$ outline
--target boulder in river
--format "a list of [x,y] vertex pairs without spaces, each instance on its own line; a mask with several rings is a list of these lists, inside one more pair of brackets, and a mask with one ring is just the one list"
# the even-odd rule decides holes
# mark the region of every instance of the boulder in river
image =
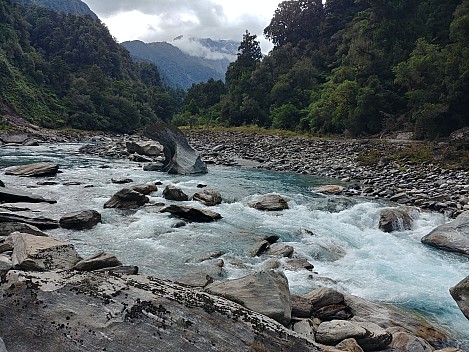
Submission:
[[130,209],[135,209],[140,207],[149,202],[149,198],[138,192],[128,188],[124,188],[119,191],[113,195],[111,199],[104,204],[104,208],[109,208]]
[[271,270],[255,273],[238,279],[218,281],[211,284],[206,287],[206,291],[226,298],[237,302],[254,311],[265,315],[285,325],[289,324],[291,317],[291,311],[292,309],[288,281],[284,274]]
[[207,206],[214,206],[222,203],[222,197],[219,191],[209,188],[205,188],[200,192],[198,192],[193,195],[193,200],[195,200]]
[[143,170],[146,171],[163,171],[164,167],[164,165],[160,162],[150,162],[152,163],[148,163],[143,166]]
[[210,222],[223,218],[220,214],[215,212],[203,209],[196,208],[188,206],[174,205],[164,206],[159,212],[166,213],[170,213],[178,217],[189,221],[198,222]]
[[153,183],[146,183],[148,184],[144,184],[133,186],[132,189],[144,195],[148,195],[152,193],[152,192],[156,192],[158,190],[157,186]]
[[0,212],[0,222],[17,222],[24,223],[35,226],[41,230],[46,229],[54,229],[59,227],[59,221],[43,217],[31,217],[9,212]]
[[63,228],[80,230],[85,229],[90,229],[97,225],[97,224],[101,222],[101,214],[94,210],[86,210],[82,211],[71,212],[66,214],[59,220],[59,225]]
[[18,232],[31,234],[37,236],[43,236],[47,237],[48,235],[35,226],[24,223],[18,222],[0,222],[0,236],[8,236],[14,232]]
[[469,318],[469,276],[468,276],[460,282],[455,286],[450,289],[450,293],[453,298],[456,302],[463,313],[468,320]]
[[342,194],[345,188],[339,185],[324,185],[322,186],[318,187],[317,186],[316,191],[322,193],[335,195]]
[[248,203],[249,206],[258,210],[267,211],[278,211],[288,209],[288,204],[287,200],[279,195],[271,194],[267,194],[269,195],[264,195],[258,196]]
[[52,204],[57,202],[56,200],[46,199],[40,196],[35,195],[31,193],[20,190],[9,188],[4,187],[0,187],[0,202],[5,203],[25,202],[28,203],[37,203],[46,202]]
[[168,200],[181,201],[188,201],[189,199],[188,195],[183,192],[180,188],[176,187],[173,185],[167,185],[163,191],[163,197]]
[[384,209],[380,211],[379,227],[382,231],[390,233],[390,232],[399,231],[409,230],[412,228],[413,220],[410,214],[415,209],[406,207],[407,208],[390,209]]
[[8,168],[5,172],[6,175],[10,175],[26,177],[33,177],[52,176],[56,175],[60,166],[56,164],[48,162],[37,162],[39,163],[34,163],[21,166],[14,167]]
[[140,155],[149,156],[155,157],[160,155],[163,151],[163,146],[159,143],[155,141],[127,141],[126,146],[127,152],[131,154],[136,153]]
[[122,266],[122,264],[115,255],[108,253],[102,252],[88,259],[82,260],[75,264],[73,268],[74,270],[83,271],[90,271],[107,268],[113,268]]
[[144,132],[145,136],[149,138],[157,141],[164,146],[164,150],[163,150],[165,158],[163,170],[171,174],[188,174],[207,173],[207,167],[200,157],[190,145],[182,132],[177,127],[161,123],[147,127]]
[[439,226],[421,239],[422,243],[442,250],[459,253],[464,255],[469,256],[469,211],[465,211],[454,220],[448,223]]

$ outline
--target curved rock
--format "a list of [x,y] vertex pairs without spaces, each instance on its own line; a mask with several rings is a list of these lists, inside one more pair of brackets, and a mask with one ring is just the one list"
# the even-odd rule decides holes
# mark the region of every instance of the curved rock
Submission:
[[178,217],[189,221],[198,222],[210,222],[223,218],[220,214],[215,212],[203,209],[200,209],[188,206],[172,205],[164,207],[159,211],[163,213],[167,212],[172,214]]
[[46,202],[52,204],[57,203],[57,201],[44,198],[25,191],[13,189],[12,188],[0,187],[0,202],[11,203],[19,202],[36,203]]
[[249,206],[258,210],[267,211],[278,211],[288,209],[288,203],[286,199],[278,195],[272,194],[267,195],[263,195],[255,197],[254,200],[248,203]]
[[127,188],[124,188],[113,195],[111,199],[104,204],[104,208],[109,208],[130,209],[135,209],[140,207],[149,202],[149,198],[138,192]]
[[453,298],[456,302],[463,313],[468,320],[469,318],[469,275],[455,286],[450,289],[450,293]]
[[94,210],[86,210],[84,211],[78,211],[65,214],[59,221],[60,227],[68,229],[75,229],[79,230],[86,229],[90,229],[97,225],[97,224],[101,222],[101,214]]
[[52,176],[56,175],[59,169],[59,165],[53,163],[45,162],[40,162],[21,166],[9,168],[5,172],[6,175],[12,175],[26,177],[33,177]]

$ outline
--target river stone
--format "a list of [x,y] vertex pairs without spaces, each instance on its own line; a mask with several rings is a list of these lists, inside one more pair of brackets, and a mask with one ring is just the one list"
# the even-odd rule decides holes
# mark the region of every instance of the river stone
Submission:
[[138,192],[127,188],[124,188],[113,195],[111,199],[104,204],[104,208],[109,208],[130,209],[135,209],[140,207],[149,202],[149,198]]
[[50,237],[41,237],[23,233],[15,232],[6,239],[11,242],[13,247],[12,261],[15,268],[25,270],[41,271],[46,270],[72,269],[74,265],[82,259],[78,254],[70,243],[54,239]]
[[312,321],[309,319],[303,319],[298,322],[296,322],[293,326],[293,331],[294,331],[312,340],[315,340],[315,335]]
[[74,270],[83,271],[91,271],[106,268],[110,268],[119,267],[123,264],[117,259],[115,255],[108,253],[102,252],[88,259],[82,260],[77,263],[73,268]]
[[283,274],[272,270],[255,273],[238,279],[221,281],[211,284],[206,287],[207,292],[218,295],[239,303],[248,308],[254,311],[265,315],[285,325],[289,323],[291,319],[291,303],[287,277]]
[[148,184],[143,184],[134,186],[133,185],[132,190],[136,191],[144,195],[148,195],[158,190],[156,185],[153,183],[146,183]]
[[140,155],[150,156],[155,157],[160,155],[163,151],[163,147],[160,143],[153,141],[127,141],[126,146],[127,152],[131,154],[136,153]]
[[59,167],[59,165],[53,163],[45,162],[40,162],[38,163],[34,163],[26,165],[16,167],[8,168],[5,172],[6,175],[12,175],[26,177],[34,177],[49,176],[53,176],[57,174]]
[[340,343],[335,346],[338,350],[350,352],[363,352],[363,350],[358,343],[354,338],[349,338],[340,342]]
[[97,225],[97,224],[101,222],[101,214],[94,210],[86,210],[82,211],[71,212],[66,214],[59,220],[59,223],[62,228],[79,230],[86,229],[90,229]]
[[176,187],[173,185],[167,185],[163,191],[163,197],[168,200],[181,201],[188,201],[189,199],[188,195],[184,193],[181,189]]
[[451,288],[450,289],[450,293],[453,298],[456,302],[463,313],[468,320],[469,318],[469,276],[468,276],[460,282],[455,286]]
[[3,222],[25,223],[36,227],[42,230],[47,229],[54,229],[59,227],[59,221],[43,217],[32,217],[20,215],[14,213],[0,212],[0,223]]
[[312,314],[312,306],[311,301],[303,297],[296,295],[291,295],[292,313],[292,317],[299,318],[310,318]]
[[264,239],[259,241],[254,244],[249,252],[249,256],[254,257],[262,255],[270,246],[270,242]]
[[413,221],[409,213],[410,209],[401,208],[397,209],[384,209],[380,211],[379,216],[380,216],[379,223],[379,227],[382,231],[387,232],[401,231],[408,230],[412,229],[412,225]]
[[128,275],[124,276],[93,272],[32,272],[10,271],[5,281],[0,286],[2,301],[0,305],[0,316],[1,336],[12,352],[27,351],[47,352],[52,351],[82,352],[97,351],[131,352],[154,351],[192,352],[211,351],[215,352],[276,351],[317,352],[322,350],[312,342],[271,319],[223,298],[179,285],[167,280],[138,275]]
[[293,254],[294,250],[295,249],[291,246],[284,243],[274,243],[267,248],[264,254],[267,255],[274,256],[278,256],[291,258]]
[[366,330],[366,335],[362,336],[356,337],[357,343],[361,346],[364,351],[372,351],[381,350],[387,347],[391,343],[392,339],[392,335],[387,331],[376,324],[369,322],[356,322],[354,323]]
[[410,334],[401,328],[393,327],[386,330],[392,334],[392,341],[386,351],[393,352],[431,352],[435,349],[427,342],[421,338]]
[[115,178],[111,179],[111,182],[115,184],[123,184],[132,183],[133,181],[133,179],[129,178],[124,178],[114,179]]
[[337,291],[330,288],[319,288],[302,295],[302,297],[309,300],[313,307],[313,311],[316,311],[325,306],[340,304],[344,302],[344,295]]
[[0,187],[0,202],[5,203],[15,203],[20,202],[33,203],[37,203],[46,202],[52,204],[57,202],[56,200],[52,200],[41,197],[28,192],[23,191],[10,188]]
[[11,233],[16,232],[26,233],[31,234],[37,236],[43,236],[47,237],[48,235],[35,226],[24,223],[16,222],[0,222],[0,236],[9,236]]
[[465,211],[459,215],[456,219],[448,223],[439,226],[421,239],[422,243],[442,250],[460,253],[469,257],[469,211]]
[[278,211],[288,209],[288,203],[286,199],[278,195],[272,194],[264,195],[258,196],[252,201],[248,203],[248,207],[249,206],[258,210],[267,211]]
[[153,162],[153,160],[151,157],[138,154],[132,154],[128,156],[128,158],[129,160],[135,162],[144,162],[146,163]]
[[206,187],[203,191],[195,193],[193,196],[193,200],[200,202],[205,205],[208,206],[214,206],[222,203],[222,197],[219,191],[213,189],[207,188]]
[[364,337],[367,333],[366,329],[358,325],[353,322],[342,320],[334,320],[329,322],[324,322],[320,324],[316,333],[316,341],[328,345],[335,345],[345,339],[351,338],[355,338],[355,339]]
[[171,174],[188,174],[207,173],[207,167],[200,157],[190,145],[182,132],[176,127],[161,123],[146,128],[144,132],[145,136],[149,138],[157,141],[164,146],[164,150],[163,150],[165,158],[163,170]]
[[26,142],[29,138],[30,137],[26,134],[22,133],[3,133],[0,135],[0,139],[3,143],[8,144],[17,144],[21,145]]
[[150,162],[152,163],[148,163],[143,166],[143,170],[146,171],[163,171],[164,166],[163,163],[159,162]]
[[211,222],[222,218],[222,216],[218,213],[211,211],[188,206],[182,206],[173,204],[173,205],[166,206],[161,209],[160,212],[164,213],[168,212],[178,217],[189,221],[196,222]]
[[344,187],[337,185],[325,185],[323,186],[317,187],[316,190],[317,192],[335,195],[341,194],[344,191]]

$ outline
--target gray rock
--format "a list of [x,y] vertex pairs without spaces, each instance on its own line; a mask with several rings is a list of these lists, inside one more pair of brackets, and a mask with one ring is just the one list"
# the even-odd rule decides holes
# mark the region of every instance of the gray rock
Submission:
[[88,259],[82,260],[75,264],[73,268],[74,270],[83,271],[91,271],[106,268],[110,268],[119,267],[123,265],[113,254],[107,253],[102,252]]
[[392,334],[392,341],[386,351],[393,352],[431,352],[435,349],[427,342],[421,338],[408,333],[404,329],[400,328],[392,327],[394,328],[388,328],[387,331]]
[[324,322],[320,324],[316,333],[316,341],[328,345],[335,345],[343,340],[350,338],[355,338],[355,339],[364,337],[367,333],[366,329],[358,325],[353,322],[341,320],[335,320],[328,322]]
[[146,137],[157,141],[163,145],[165,158],[164,165],[164,171],[174,174],[188,174],[207,173],[207,167],[200,157],[190,145],[182,132],[175,127],[164,124],[156,124],[145,129],[144,133]]
[[334,347],[341,351],[354,352],[363,352],[363,350],[358,343],[354,338],[349,338],[342,341]]
[[181,201],[188,201],[189,199],[188,195],[184,193],[181,189],[176,187],[173,185],[167,185],[163,191],[163,197],[168,200]]
[[292,317],[299,318],[310,318],[312,315],[312,306],[311,301],[303,297],[296,295],[291,295],[292,313]]
[[28,203],[37,203],[46,202],[52,204],[58,202],[55,200],[46,199],[40,196],[35,195],[31,193],[23,191],[10,188],[0,187],[0,202],[7,203],[25,202]]
[[140,155],[150,156],[155,157],[161,155],[163,151],[163,147],[160,143],[153,141],[127,141],[126,144],[127,152],[131,154],[136,153]]
[[291,246],[284,243],[275,243],[271,245],[270,245],[265,252],[265,255],[276,256],[286,257],[291,258],[293,254],[294,250],[295,249]]
[[163,163],[159,162],[150,162],[152,163],[148,163],[143,166],[143,170],[146,171],[163,171],[164,167]]
[[37,236],[48,236],[48,235],[35,226],[24,223],[16,222],[1,222],[0,225],[0,236],[9,236],[11,233],[16,232],[26,233],[31,234]]
[[323,193],[336,195],[340,194],[344,191],[344,187],[337,185],[323,185],[325,186],[321,186],[315,189],[318,192]]
[[454,220],[449,223],[441,225],[436,228],[421,239],[422,243],[442,250],[460,253],[469,257],[469,211],[465,211]]
[[97,351],[131,352],[153,351],[195,352],[208,351],[218,352],[271,351],[320,352],[320,348],[315,346],[313,342],[290,330],[275,321],[228,300],[157,278],[134,275],[124,276],[92,272],[54,272],[38,273],[10,271],[4,283],[0,285],[0,293],[3,298],[0,307],[0,317],[2,337],[11,352],[30,351],[44,352],[55,351],[80,352]]
[[377,325],[373,323],[369,322],[356,322],[356,324],[366,330],[366,334],[367,335],[355,338],[364,351],[372,351],[381,350],[385,348],[390,344],[392,340],[392,336],[389,332]]
[[138,275],[139,270],[138,266],[125,266],[119,265],[121,266],[112,267],[108,267],[100,269],[92,270],[95,272],[103,272],[113,274]]
[[143,162],[148,163],[153,162],[153,159],[151,157],[138,154],[132,154],[128,156],[128,158],[130,161],[139,162]]
[[450,289],[450,293],[453,298],[456,302],[463,313],[468,320],[469,318],[469,276],[468,276],[460,282],[455,286],[451,288]]
[[315,341],[315,334],[313,324],[311,320],[309,319],[303,319],[298,322],[294,323],[293,327],[293,331],[294,331],[306,337],[311,340]]
[[264,239],[259,241],[254,244],[249,252],[249,255],[252,257],[259,256],[263,254],[270,246],[270,243],[266,240]]
[[267,195],[257,196],[254,200],[248,203],[249,206],[258,210],[267,211],[278,211],[288,209],[288,203],[286,199],[278,195],[271,194]]
[[0,135],[0,139],[3,143],[8,144],[16,144],[21,145],[26,142],[29,138],[28,134],[20,133],[21,134],[15,133],[3,133]]
[[207,206],[214,206],[222,203],[222,197],[219,191],[213,189],[207,188],[206,187],[203,191],[195,193],[193,196],[193,200],[195,200]]
[[189,221],[196,222],[211,222],[222,218],[221,214],[211,211],[187,206],[173,205],[166,206],[161,209],[160,212],[165,213],[170,213],[178,217]]
[[82,211],[71,212],[66,214],[59,220],[59,223],[62,228],[79,230],[86,229],[91,229],[99,223],[101,223],[101,214],[94,210],[86,210]]
[[134,181],[130,178],[121,178],[117,179],[111,179],[111,182],[115,184],[124,184],[131,183]]
[[6,175],[12,175],[26,177],[33,177],[52,176],[56,175],[59,169],[59,165],[53,163],[45,162],[40,162],[21,166],[8,168],[5,172]]
[[0,223],[3,222],[25,223],[36,227],[42,230],[47,229],[54,229],[59,227],[59,221],[43,217],[32,217],[20,215],[13,213],[4,212],[0,212]]
[[158,190],[157,186],[153,183],[146,183],[148,184],[137,185],[132,187],[132,190],[136,191],[144,195],[148,195]]
[[330,288],[319,288],[302,295],[302,297],[309,300],[313,307],[313,311],[316,311],[323,307],[331,305],[335,305],[340,304],[344,302],[344,295],[337,291]]
[[11,242],[13,249],[12,260],[14,268],[25,270],[42,271],[47,270],[70,269],[79,261],[82,259],[74,249],[72,244],[54,239],[50,237],[41,237],[23,233],[15,232],[6,239]]
[[284,274],[269,270],[255,273],[239,279],[219,281],[207,286],[206,291],[226,298],[238,303],[254,311],[265,315],[285,325],[289,323],[291,319],[291,309],[292,311],[288,281]]
[[311,271],[314,269],[314,265],[310,263],[307,259],[303,258],[292,258],[294,259],[287,260],[286,263],[286,268],[289,270],[295,271],[305,269]]
[[[10,255],[5,254],[1,253],[3,254],[0,254],[0,273],[2,277],[4,273],[12,269],[13,269],[13,264]],[[1,348],[0,350],[1,352]]]
[[140,207],[149,202],[149,198],[138,192],[127,188],[124,188],[113,195],[111,199],[104,204],[104,208],[109,208],[130,209],[135,209]]
[[380,211],[379,227],[382,231],[387,232],[410,230],[412,227],[413,220],[409,213],[412,210],[409,208],[401,208],[397,209],[384,209]]

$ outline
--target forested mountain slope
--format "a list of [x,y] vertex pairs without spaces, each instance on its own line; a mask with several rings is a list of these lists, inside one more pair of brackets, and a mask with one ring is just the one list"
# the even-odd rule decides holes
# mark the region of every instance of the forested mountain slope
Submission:
[[89,8],[87,4],[79,0],[12,0],[15,2],[26,5],[35,5],[51,9],[58,12],[62,12],[70,14],[81,15],[87,15],[94,19],[98,19],[97,15]]

